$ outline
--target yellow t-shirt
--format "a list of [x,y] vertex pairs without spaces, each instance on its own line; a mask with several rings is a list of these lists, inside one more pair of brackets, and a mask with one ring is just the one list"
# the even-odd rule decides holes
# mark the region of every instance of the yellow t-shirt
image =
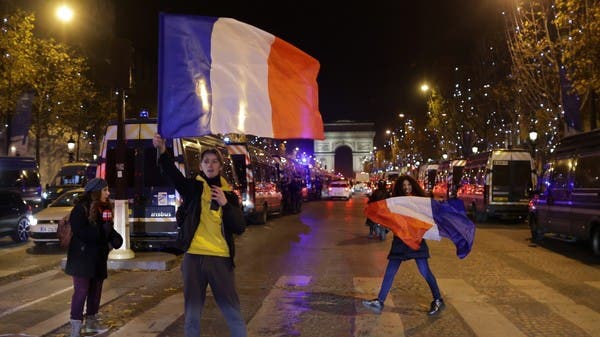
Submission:
[[[230,253],[222,229],[222,210],[221,206],[217,211],[210,210],[211,196],[211,189],[205,180],[201,177],[197,175],[196,180],[201,181],[204,185],[203,193],[200,199],[201,207],[200,221],[189,248],[187,252],[193,254],[229,257]],[[221,188],[225,191],[232,191],[231,187],[223,177],[221,177]]]

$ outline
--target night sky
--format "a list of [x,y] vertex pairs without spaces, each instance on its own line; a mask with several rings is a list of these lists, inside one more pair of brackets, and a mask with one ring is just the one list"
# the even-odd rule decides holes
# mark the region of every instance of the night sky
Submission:
[[[451,85],[450,75],[455,67],[474,63],[474,56],[484,38],[493,33],[502,33],[501,6],[506,4],[506,0],[442,0],[416,1],[390,0],[350,3],[346,1],[303,1],[151,0],[113,0],[116,15],[115,22],[105,22],[94,13],[94,9],[102,8],[105,0],[72,1],[80,10],[79,27],[71,29],[69,39],[84,39],[86,33],[114,28],[110,34],[130,40],[135,51],[134,62],[143,63],[149,71],[144,78],[137,80],[137,94],[156,105],[157,89],[156,77],[158,22],[158,12],[225,17],[230,17],[262,29],[294,45],[320,61],[321,69],[318,77],[320,109],[324,122],[340,120],[375,121],[378,135],[382,137],[385,129],[399,126],[398,112],[423,123],[426,110],[426,98],[418,88],[423,81],[446,85]],[[31,8],[36,9],[39,22],[44,22],[44,16],[55,1],[22,0],[16,1],[6,0],[18,4],[32,3]]]
[[319,1],[150,1],[117,1],[117,33],[132,39],[136,51],[147,50],[149,54],[157,48],[157,12],[183,13],[211,16],[230,17],[267,31],[296,46],[319,60],[321,69],[318,77],[320,108],[324,123],[339,120],[374,121],[379,132],[399,123],[398,112],[421,121],[426,109],[426,99],[419,89],[421,81],[447,81],[447,75],[457,65],[473,62],[473,53],[487,33],[503,28],[498,24],[500,17],[499,0],[419,1],[376,1],[359,3]]

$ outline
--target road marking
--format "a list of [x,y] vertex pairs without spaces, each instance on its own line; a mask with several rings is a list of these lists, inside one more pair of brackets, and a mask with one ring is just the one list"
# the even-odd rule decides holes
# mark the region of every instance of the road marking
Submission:
[[523,292],[538,302],[547,305],[553,311],[562,317],[578,326],[592,336],[600,336],[600,315],[589,308],[585,306],[577,304],[574,301],[551,288],[536,280],[528,280],[508,279],[509,282]]
[[43,279],[51,277],[58,273],[58,270],[50,270],[43,273],[33,275],[14,282],[9,283],[0,287],[0,293],[2,293],[12,289],[21,287]]
[[302,289],[310,284],[311,276],[297,275],[299,276],[283,276],[279,278],[274,287],[265,298],[261,306],[247,326],[248,336],[275,337],[286,335],[295,336],[299,334],[300,318],[301,314],[309,309],[305,304],[307,295]]
[[600,281],[588,281],[584,282],[584,283],[590,286],[594,287],[598,289],[600,289]]
[[355,277],[353,281],[355,292],[359,293],[361,297],[355,304],[356,313],[355,320],[355,326],[354,337],[365,337],[363,336],[375,337],[396,336],[400,337],[404,336],[404,327],[399,313],[390,312],[390,308],[395,306],[391,297],[387,297],[384,308],[381,314],[375,314],[361,304],[363,299],[371,299],[376,298],[381,284],[382,278],[377,278]]
[[179,292],[163,300],[157,305],[137,316],[115,332],[109,335],[111,337],[150,337],[157,336],[184,313],[184,300],[183,293]]
[[59,290],[44,297],[41,297],[35,300],[12,308],[0,313],[0,318],[13,313],[22,309],[40,302],[52,297],[63,293],[72,289],[73,289],[73,286],[72,286]]
[[445,296],[445,301],[447,305],[451,305],[463,318],[478,337],[503,337],[507,336],[516,337],[524,337],[526,336],[493,306],[487,303],[487,297],[461,279],[437,279]]
[[[69,322],[70,313],[70,309],[69,309],[57,314],[50,318],[33,326],[28,328],[20,333],[22,334],[38,336],[42,336],[45,335]],[[101,305],[103,305],[126,293],[132,289],[129,288],[114,288],[102,293]]]
[[21,272],[24,272],[35,269],[41,266],[38,265],[30,265],[26,267],[28,268],[22,269],[24,268],[10,269],[0,270],[0,277],[4,277],[7,276]]

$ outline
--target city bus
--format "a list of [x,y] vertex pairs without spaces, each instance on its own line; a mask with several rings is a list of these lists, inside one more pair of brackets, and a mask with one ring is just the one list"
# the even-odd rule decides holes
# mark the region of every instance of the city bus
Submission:
[[463,201],[466,210],[478,221],[485,221],[490,217],[515,220],[523,220],[527,217],[529,200],[532,192],[537,183],[534,162],[529,152],[521,149],[499,149],[491,151],[480,153],[467,158],[456,196]]

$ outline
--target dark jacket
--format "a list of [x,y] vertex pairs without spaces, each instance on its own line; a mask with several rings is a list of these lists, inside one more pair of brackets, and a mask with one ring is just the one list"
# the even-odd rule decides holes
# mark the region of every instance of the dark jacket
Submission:
[[[184,200],[184,219],[181,227],[178,241],[178,245],[181,250],[186,251],[189,247],[199,224],[201,209],[200,199],[204,188],[204,183],[195,179],[185,178],[181,172],[175,166],[171,155],[166,152],[159,157],[158,163],[161,169],[162,174],[166,176]],[[224,191],[228,202],[222,207],[223,233],[229,249],[231,263],[234,267],[235,248],[233,234],[241,234],[245,231],[246,225],[245,219],[236,194],[229,191]]]
[[425,239],[423,239],[420,246],[418,250],[414,250],[408,246],[400,239],[394,235],[392,245],[390,251],[388,255],[388,259],[394,259],[407,260],[421,258],[430,258],[428,246]]
[[109,238],[110,234],[105,233],[101,211],[95,225],[91,223],[88,218],[88,206],[83,202],[78,202],[71,212],[69,219],[73,236],[68,249],[65,273],[69,275],[88,278],[103,279],[107,278],[107,262],[109,250]]

